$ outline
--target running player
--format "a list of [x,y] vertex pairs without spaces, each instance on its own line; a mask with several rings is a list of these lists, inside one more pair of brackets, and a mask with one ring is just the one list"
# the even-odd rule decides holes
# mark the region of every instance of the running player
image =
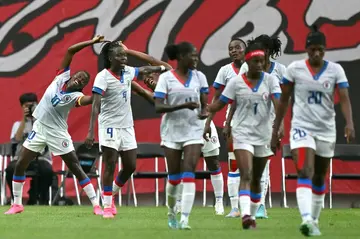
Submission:
[[[247,71],[247,66],[244,62],[244,52],[246,47],[246,43],[242,40],[238,38],[232,38],[228,46],[228,51],[232,61],[233,62],[221,67],[213,84],[213,86],[215,89],[215,93],[213,97],[213,103],[217,100],[221,94],[228,81],[232,78]],[[232,140],[230,136],[227,131],[228,127],[224,127],[224,133],[226,136],[228,148],[229,170],[227,180],[228,194],[230,198],[231,208],[231,212],[225,216],[231,218],[236,217],[240,217],[238,198],[238,193],[240,181],[240,176],[233,151],[232,146]],[[212,134],[211,125],[212,120],[215,114],[210,114],[206,122],[204,132],[204,138],[208,141],[208,133],[211,139]],[[230,106],[230,104],[226,113],[226,117],[228,117]],[[224,126],[227,126],[225,121]]]
[[[131,90],[143,97],[152,104],[154,104],[152,93],[144,89],[134,81],[140,74],[163,71],[167,68],[163,66],[146,66],[138,68],[127,66],[127,54],[121,42],[116,41],[112,42],[107,42],[103,47],[101,52],[104,63],[104,69],[97,74],[92,91],[93,93],[93,100],[89,131],[85,142],[88,146],[92,146],[94,141],[94,132],[95,120],[99,112],[99,143],[105,164],[105,168],[103,176],[104,194],[104,207],[103,218],[113,218],[117,213],[113,197],[126,182],[130,177],[136,168],[137,146],[135,135],[133,118],[131,108]],[[119,152],[122,160],[123,167],[113,182],[115,166],[118,158]]]
[[[215,215],[224,215],[223,197],[224,189],[224,184],[223,175],[220,166],[219,159],[220,149],[220,145],[216,128],[214,123],[211,121],[211,133],[212,131],[211,139],[208,141],[204,140],[204,146],[202,147],[202,151],[206,164],[208,168],[211,172],[211,177],[210,175],[212,185],[214,190],[215,200],[216,198],[215,205]],[[155,89],[157,80],[159,76],[156,74],[152,74],[147,76],[144,80],[145,84],[151,89]],[[179,213],[181,212],[181,207],[182,189],[183,185],[182,183],[178,185],[178,194],[176,205],[176,212]],[[194,60],[194,64],[195,62],[194,68],[197,68],[198,59]],[[203,120],[204,126],[206,121],[207,120]]]
[[232,132],[234,152],[241,175],[239,199],[242,216],[242,225],[244,229],[256,228],[255,217],[261,198],[261,193],[260,180],[267,162],[269,156],[273,155],[270,148],[270,137],[272,130],[271,109],[273,103],[276,108],[281,92],[278,80],[274,77],[267,73],[263,72],[265,61],[265,50],[261,44],[253,41],[249,41],[246,51],[245,59],[249,68],[248,72],[236,77],[230,79],[219,99],[208,107],[210,112],[215,112],[221,110],[225,105],[234,100],[237,105],[233,120]]
[[274,152],[278,144],[277,134],[280,124],[286,113],[290,96],[294,93],[294,102],[290,136],[290,145],[293,159],[297,169],[298,177],[296,193],[298,206],[302,219],[302,223],[300,227],[301,233],[307,236],[316,236],[321,235],[318,224],[320,213],[324,200],[326,187],[325,186],[325,178],[331,158],[334,156],[334,151],[336,140],[336,130],[334,104],[333,94],[337,87],[339,91],[340,103],[343,114],[346,121],[345,134],[348,143],[352,141],[355,137],[351,105],[348,90],[349,84],[343,68],[339,64],[322,59],[325,53],[326,43],[326,36],[315,28],[308,35],[306,41],[306,48],[308,55],[308,59],[295,61],[289,65],[283,79],[283,94],[281,98],[279,106],[276,112],[276,116],[271,144]]
[[91,40],[78,43],[68,48],[68,50],[62,62],[56,77],[46,90],[39,104],[33,113],[33,117],[37,120],[34,123],[33,128],[27,139],[24,143],[18,161],[16,165],[12,183],[13,187],[14,203],[11,207],[5,214],[14,214],[23,212],[22,197],[23,186],[25,182],[25,171],[31,161],[47,146],[54,156],[58,155],[63,159],[67,166],[78,179],[81,186],[89,198],[94,208],[94,214],[101,215],[102,211],[96,199],[96,194],[93,186],[88,177],[82,169],[77,158],[71,138],[67,130],[67,120],[69,112],[72,108],[91,104],[92,100],[92,96],[84,96],[82,92],[83,88],[88,84],[90,77],[89,73],[85,71],[79,71],[70,77],[70,65],[75,54],[84,48],[103,41],[104,36],[96,36]]
[[[203,132],[203,122],[199,119],[204,119],[208,116],[206,111],[208,88],[207,80],[204,74],[199,71],[194,70],[198,57],[196,49],[191,43],[183,42],[176,45],[169,45],[164,49],[170,60],[177,60],[177,68],[160,75],[154,94],[156,112],[161,113],[165,113],[162,118],[160,129],[161,129],[161,145],[164,147],[165,155],[167,159],[169,176],[166,188],[168,200],[168,226],[173,229],[178,228],[187,230],[191,229],[188,222],[190,213],[195,199],[195,169],[201,153],[201,149],[204,143],[202,136]],[[182,179],[183,185],[181,218],[178,226],[175,213],[176,197],[178,192],[177,187],[180,183]],[[183,164],[181,163],[182,159],[182,152],[184,154]]]
[[[264,71],[276,77],[280,84],[283,77],[286,67],[280,63],[270,60],[270,58],[275,59],[281,54],[281,40],[277,37],[271,38],[270,36],[262,34],[253,40],[260,43],[264,46],[265,50],[265,66]],[[265,204],[266,196],[269,188],[270,172],[269,168],[270,166],[270,158],[267,164],[262,175],[261,182],[261,193],[262,191],[261,202],[258,211],[255,218],[268,218],[266,209]],[[236,105],[232,103],[232,107],[226,121],[226,125],[223,130],[228,134],[229,134],[231,130],[230,123],[234,113],[235,109],[232,108]],[[272,120],[276,119],[275,118],[275,111],[273,106],[272,109]],[[283,135],[283,127],[281,128],[281,139]],[[245,62],[244,65],[248,65]]]

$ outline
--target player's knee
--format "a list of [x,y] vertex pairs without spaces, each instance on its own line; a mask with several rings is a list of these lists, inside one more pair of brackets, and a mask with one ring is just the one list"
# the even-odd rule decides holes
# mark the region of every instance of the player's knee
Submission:
[[127,165],[126,170],[132,173],[135,172],[136,168],[136,161],[132,161],[128,164]]
[[250,183],[252,178],[252,170],[250,169],[246,169],[248,170],[242,170],[241,175],[240,173],[241,181],[248,183]]
[[313,177],[314,173],[314,172],[313,168],[309,167],[305,167],[303,168],[298,170],[298,176],[301,178],[307,178],[311,179]]

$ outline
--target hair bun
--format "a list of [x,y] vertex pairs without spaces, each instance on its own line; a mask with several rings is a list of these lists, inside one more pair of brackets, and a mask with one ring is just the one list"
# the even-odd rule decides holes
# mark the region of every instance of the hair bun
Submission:
[[311,26],[313,32],[318,32],[319,30],[318,26],[314,24]]

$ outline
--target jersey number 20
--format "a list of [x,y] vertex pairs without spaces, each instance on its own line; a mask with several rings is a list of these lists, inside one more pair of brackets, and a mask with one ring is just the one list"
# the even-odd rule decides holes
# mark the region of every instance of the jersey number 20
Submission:
[[322,102],[322,92],[316,91],[309,91],[308,102],[310,104],[321,104]]

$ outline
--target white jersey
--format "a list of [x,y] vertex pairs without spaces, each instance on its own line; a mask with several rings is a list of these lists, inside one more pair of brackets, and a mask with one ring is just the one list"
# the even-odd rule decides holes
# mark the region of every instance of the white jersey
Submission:
[[[235,67],[234,63],[230,63],[221,67],[219,71],[213,84],[213,86],[215,89],[224,88],[230,79],[243,74],[248,71],[248,65],[244,62],[239,70]],[[227,106],[226,117],[227,118],[230,111],[231,106],[230,104]]]
[[270,143],[272,128],[272,122],[270,117],[271,113],[272,97],[279,98],[281,93],[279,81],[269,74],[264,72],[261,77],[256,86],[252,88],[250,83],[245,74],[231,79],[226,86],[220,98],[223,102],[228,103],[235,99],[236,103],[236,110],[232,122],[232,134],[234,139],[238,142],[254,145],[266,145]]
[[53,82],[49,85],[44,94],[38,105],[35,109],[33,113],[33,117],[43,124],[50,128],[63,130],[67,130],[68,127],[67,122],[68,115],[71,109],[76,106],[79,98],[83,96],[83,92],[71,92],[69,93],[65,92],[66,84],[70,78],[70,69],[69,67],[61,71],[59,71]]
[[341,88],[345,88],[349,87],[347,78],[343,69],[339,64],[328,61],[325,61],[322,69],[316,74],[314,74],[307,60],[299,60],[290,64],[287,69],[283,80],[283,84],[294,83],[294,101],[292,121],[292,128],[295,129],[299,128],[305,130],[314,137],[316,137],[323,141],[335,142],[336,138],[336,128],[335,119],[334,100],[333,98],[335,87]]
[[[198,102],[200,105],[200,93],[208,93],[208,85],[206,77],[202,72],[194,70],[190,72],[188,80],[184,82],[179,78],[174,70],[170,70],[160,75],[154,93],[154,98],[165,98],[168,105],[179,105],[188,102]],[[161,122],[161,138],[163,141],[176,142],[185,142],[191,140],[195,140],[202,139],[204,125],[202,120],[198,119],[199,109],[192,110],[188,109],[183,109],[163,114]]]
[[131,104],[131,82],[138,77],[138,68],[131,67],[126,65],[124,69],[119,76],[115,73],[111,72],[110,69],[104,69],[98,73],[95,79],[92,91],[102,95],[101,102],[101,106],[100,113],[98,118],[99,128],[123,128],[134,127],[133,118]]

